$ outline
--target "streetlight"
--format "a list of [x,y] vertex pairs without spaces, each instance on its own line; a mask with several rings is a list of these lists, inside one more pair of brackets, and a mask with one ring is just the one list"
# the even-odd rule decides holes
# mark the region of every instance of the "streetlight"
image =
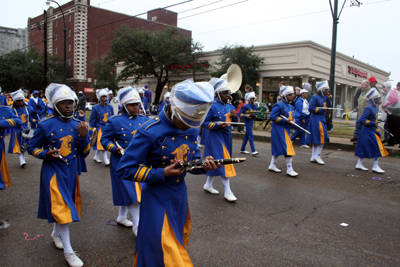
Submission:
[[67,34],[65,18],[64,13],[60,5],[54,0],[47,0],[45,4],[50,6],[51,3],[49,2],[53,2],[56,3],[59,7],[61,11],[63,17],[64,25],[64,76],[63,83],[66,84],[66,51],[66,34]]

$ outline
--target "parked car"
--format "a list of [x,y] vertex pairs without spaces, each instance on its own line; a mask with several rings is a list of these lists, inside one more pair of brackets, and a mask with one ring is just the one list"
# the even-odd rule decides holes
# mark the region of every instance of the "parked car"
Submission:
[[87,111],[91,111],[93,106],[96,104],[92,102],[86,102],[86,109]]

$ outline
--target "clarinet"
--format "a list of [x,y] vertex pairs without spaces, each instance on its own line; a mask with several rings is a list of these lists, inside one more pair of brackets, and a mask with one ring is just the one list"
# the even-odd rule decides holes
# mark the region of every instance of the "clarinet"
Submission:
[[[198,169],[203,168],[206,164],[206,160],[203,160],[200,159],[196,160],[182,163],[178,163],[174,168],[175,169],[185,169],[186,171],[190,171],[194,169]],[[244,162],[247,158],[230,158],[226,159],[217,159],[213,160],[215,164],[221,163],[223,165],[228,164],[232,164]],[[168,165],[155,165],[150,167],[154,168],[164,168],[170,166]]]
[[[58,153],[55,153],[56,156],[60,159],[67,165],[69,165],[67,161],[63,156]],[[55,150],[55,148],[49,145],[49,150],[51,151]]]

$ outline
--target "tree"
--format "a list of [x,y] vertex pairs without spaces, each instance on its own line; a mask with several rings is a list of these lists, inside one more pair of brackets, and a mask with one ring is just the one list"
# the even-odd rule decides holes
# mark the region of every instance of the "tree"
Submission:
[[[19,89],[20,88],[25,88],[31,91],[35,90],[44,91],[45,87],[44,82],[44,54],[39,52],[36,48],[32,48],[27,52],[17,50],[0,57],[0,84],[5,92],[11,92]],[[50,83],[54,82],[61,83],[63,79],[63,64],[62,60],[59,56],[54,57],[48,54],[48,82]]]
[[[166,85],[171,74],[179,75],[180,72],[188,70],[185,66],[189,66],[193,64],[191,38],[180,33],[178,29],[174,27],[169,27],[157,32],[152,32],[148,30],[135,30],[124,25],[116,34],[116,38],[111,42],[111,49],[106,59],[115,64],[123,62],[124,67],[117,77],[117,81],[126,80],[130,77],[134,78],[133,83],[137,83],[145,77],[154,76],[157,80],[155,103],[158,103],[160,96],[165,85]],[[202,47],[197,42],[196,47]]]
[[260,78],[260,75],[258,71],[260,67],[263,63],[264,58],[262,58],[258,55],[254,54],[254,46],[248,47],[241,46],[237,45],[225,45],[225,47],[219,49],[221,55],[219,59],[215,64],[220,66],[221,68],[217,71],[211,74],[214,77],[219,77],[226,73],[228,69],[231,64],[236,64],[240,66],[243,75],[242,80],[242,84],[240,88],[240,92],[244,93],[244,88],[246,84],[251,85],[254,89],[256,93],[257,88],[256,85]]
[[108,57],[103,55],[102,59],[98,59],[92,62],[95,68],[94,71],[94,75],[96,79],[96,84],[95,82],[94,89],[110,88],[109,89],[114,91],[115,92],[118,88],[117,77],[115,69],[115,65],[113,61]]

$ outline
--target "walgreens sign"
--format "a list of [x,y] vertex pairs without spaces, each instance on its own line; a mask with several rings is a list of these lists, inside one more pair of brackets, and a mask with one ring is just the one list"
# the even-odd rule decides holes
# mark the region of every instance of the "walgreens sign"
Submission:
[[356,75],[355,76],[355,77],[360,76],[358,77],[363,77],[368,78],[367,72],[364,72],[356,68],[349,65],[348,68],[348,73]]

